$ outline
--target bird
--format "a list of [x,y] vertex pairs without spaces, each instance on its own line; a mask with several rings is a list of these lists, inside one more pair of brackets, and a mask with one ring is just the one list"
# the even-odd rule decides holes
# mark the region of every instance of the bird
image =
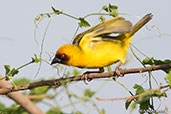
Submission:
[[[141,19],[140,19],[133,27],[131,22],[122,17],[114,17],[108,20],[106,20],[91,28],[77,35],[76,36],[73,41],[72,44],[65,44],[60,47],[57,51],[55,56],[51,63],[51,65],[57,63],[75,67],[91,69],[98,69],[100,70],[96,72],[104,72],[104,67],[111,65],[115,63],[120,62],[120,63],[115,69],[118,73],[116,74],[120,75],[119,70],[120,66],[124,64],[125,62],[125,57],[127,54],[128,49],[130,45],[131,39],[132,39],[134,34],[148,22],[151,20],[153,15],[150,13],[146,15]],[[87,76],[83,76],[84,79],[87,79]],[[86,73],[84,74],[87,74],[91,72],[91,71]],[[92,71],[92,73],[95,72],[97,71]]]

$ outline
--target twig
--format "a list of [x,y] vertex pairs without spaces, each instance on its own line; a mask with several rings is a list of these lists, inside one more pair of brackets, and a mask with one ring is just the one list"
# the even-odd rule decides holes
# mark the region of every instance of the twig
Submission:
[[164,98],[165,111],[166,114],[170,114],[168,112],[167,102],[166,104],[166,98]]
[[32,95],[26,96],[30,99],[40,99],[49,98],[53,98],[53,96],[44,94],[40,94],[42,95]]
[[[96,100],[101,101],[110,101],[123,100],[128,100],[128,102],[132,101],[133,99],[138,97],[143,96],[148,94],[152,94],[152,92],[166,88],[170,87],[170,85],[165,85],[167,86],[162,86],[159,88],[158,88],[151,90],[148,91],[140,94],[128,97],[116,98],[107,99],[103,98],[96,97]],[[162,92],[158,94],[160,94],[160,95],[164,93]],[[169,90],[168,88],[167,90]]]
[[[5,94],[12,92],[18,91],[20,90],[24,90],[31,89],[42,86],[54,86],[58,87],[69,82],[78,81],[84,80],[81,75],[79,76],[75,76],[66,78],[62,78],[54,80],[49,80],[37,82],[17,86],[8,88],[1,88],[0,91],[0,95]],[[120,69],[120,73],[123,75],[133,73],[140,73],[149,71],[162,70],[171,68],[171,64],[167,64],[163,65],[159,65],[153,66],[142,68],[123,69]],[[115,76],[116,76],[116,72],[114,71],[110,72],[102,73],[90,74],[87,75],[88,79],[93,80],[91,79],[104,78],[109,78]]]

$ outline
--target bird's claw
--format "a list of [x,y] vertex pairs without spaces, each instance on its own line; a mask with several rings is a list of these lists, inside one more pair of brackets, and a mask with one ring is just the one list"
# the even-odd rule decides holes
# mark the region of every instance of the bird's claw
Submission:
[[86,83],[91,81],[91,79],[88,79],[88,77],[89,73],[85,72],[82,76],[81,79],[85,81],[83,82],[87,85],[89,83]]
[[123,77],[124,76],[120,71],[121,69],[117,67],[115,69],[116,76],[119,77]]

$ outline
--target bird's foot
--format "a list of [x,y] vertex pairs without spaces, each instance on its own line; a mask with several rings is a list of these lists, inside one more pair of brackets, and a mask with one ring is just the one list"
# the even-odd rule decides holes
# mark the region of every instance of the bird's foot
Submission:
[[116,76],[119,77],[123,77],[124,75],[120,72],[121,68],[117,67],[115,69]]
[[94,73],[102,73],[99,71],[87,71],[85,72],[84,72],[81,78],[81,79],[85,81],[84,82],[87,86],[88,83],[86,82],[89,82],[93,79],[89,79],[88,76],[89,74]]
[[[86,85],[89,84],[87,82],[90,82],[91,81],[91,79],[88,79],[88,75],[93,72],[88,71],[84,73],[83,74],[81,78],[82,80],[84,80],[84,82]],[[94,72],[93,73],[94,73]]]
[[84,73],[81,78],[81,79],[85,81],[84,82],[87,86],[88,82],[87,84],[88,77],[88,74],[86,74]]

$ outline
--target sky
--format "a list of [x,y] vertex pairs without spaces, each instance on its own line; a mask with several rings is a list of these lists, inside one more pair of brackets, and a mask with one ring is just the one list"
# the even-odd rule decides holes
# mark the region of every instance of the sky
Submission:
[[[169,0],[161,1],[163,0],[144,0],[140,1],[136,0],[99,0],[101,1],[93,0],[87,0],[83,1],[79,0],[64,0],[60,1],[56,0],[28,0],[30,1],[17,0],[13,1],[9,0],[0,1],[0,12],[1,16],[0,21],[0,74],[4,75],[5,71],[4,70],[3,65],[9,65],[16,68],[30,61],[34,54],[34,53],[39,54],[40,52],[40,46],[36,45],[34,34],[35,27],[34,22],[34,18],[41,13],[48,13],[52,12],[51,7],[52,6],[67,13],[77,17],[82,17],[90,13],[94,13],[99,12],[103,5],[107,5],[109,3],[119,6],[119,12],[142,17],[148,13],[153,13],[153,18],[148,24],[149,27],[154,25],[159,28],[162,35],[161,37],[157,29],[153,28],[150,32],[144,27],[143,29],[136,33],[131,43],[132,43],[145,54],[150,57],[154,57],[157,59],[171,59],[171,56],[169,52],[171,48],[170,41],[171,43],[171,32],[170,28],[171,24],[171,15],[169,14],[171,10],[171,1]],[[46,33],[46,36],[44,44],[44,52],[55,53],[58,48],[63,44],[70,43],[73,37],[75,32],[78,25],[78,21],[65,16],[62,15],[53,17]],[[110,81],[95,95],[98,97],[106,98],[110,98],[125,97],[130,95],[126,90],[116,83]],[[125,101],[116,101],[112,102],[100,101],[95,101],[100,108],[105,108],[107,114],[116,112],[121,113],[129,113],[130,110],[126,111],[124,105]],[[136,74],[130,75],[117,79],[125,84],[128,88],[132,88],[133,84],[137,83],[141,84],[145,79],[141,74]],[[37,71],[38,65],[34,64],[24,68],[16,77],[17,78],[26,77],[32,80],[36,80],[35,79],[34,77]],[[48,78],[56,76],[56,70],[52,68],[49,64],[44,63],[41,69],[39,74],[36,78],[37,79],[42,77],[48,79]],[[81,88],[90,88],[94,90],[98,89],[99,85],[105,81],[101,79],[99,80],[94,80],[87,85],[81,82],[75,84],[71,84],[71,88],[77,92],[76,86],[81,86]],[[44,19],[39,25],[36,32],[36,38],[40,44],[41,43],[49,19]],[[127,60],[129,60],[126,65],[123,66],[123,68],[129,68],[142,67],[129,50]],[[160,83],[165,83],[164,76],[166,75],[162,72],[158,71],[153,74]],[[98,16],[93,16],[86,19],[92,24],[90,25],[95,25],[99,23]],[[139,19],[134,16],[120,15],[131,21],[134,25]],[[171,98],[168,98],[167,103],[171,110]],[[44,105],[38,105],[44,111],[48,110]],[[44,54],[42,58],[48,60],[48,55]],[[83,28],[77,32],[82,32],[88,28]],[[143,59],[143,57],[137,52],[135,53]],[[98,112],[94,112],[90,109],[89,114]],[[157,87],[154,81],[153,83],[153,87]],[[145,87],[149,87],[146,83]],[[169,96],[171,92],[167,92]],[[3,98],[0,99],[3,103]],[[55,77],[59,79],[59,76]],[[162,105],[160,109],[163,109]],[[137,114],[136,110],[134,113]],[[81,69],[78,70],[85,71]]]

